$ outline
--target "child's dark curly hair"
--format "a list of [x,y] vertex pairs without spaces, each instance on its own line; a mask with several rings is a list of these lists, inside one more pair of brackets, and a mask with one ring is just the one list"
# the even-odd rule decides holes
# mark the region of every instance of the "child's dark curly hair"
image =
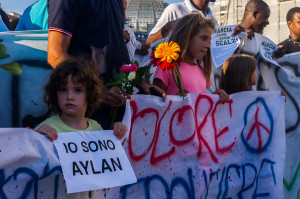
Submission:
[[86,89],[87,97],[86,95],[87,104],[87,108],[85,116],[90,116],[93,112],[99,106],[102,101],[102,87],[103,85],[100,79],[99,71],[93,63],[83,59],[76,59],[70,58],[70,59],[63,61],[53,70],[47,83],[45,86],[44,101],[47,105],[49,109],[56,113],[61,114],[61,109],[59,108],[57,94],[57,90],[61,88],[62,86],[67,84],[67,79],[69,75],[71,75],[73,84],[82,84]]

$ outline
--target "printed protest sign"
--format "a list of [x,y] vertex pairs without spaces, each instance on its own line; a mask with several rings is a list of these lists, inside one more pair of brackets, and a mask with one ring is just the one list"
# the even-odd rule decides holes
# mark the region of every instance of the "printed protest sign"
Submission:
[[262,41],[260,49],[260,54],[266,61],[270,62],[275,65],[280,66],[272,56],[273,52],[279,48],[275,43],[268,39],[266,39]]
[[114,136],[112,131],[95,131],[93,132],[77,132],[63,133],[59,134],[58,139],[54,143],[58,153],[67,187],[67,192],[72,193],[107,188],[129,184],[136,182],[136,178],[129,161],[122,146],[120,141]]
[[232,37],[233,31],[235,27],[235,25],[229,25],[231,26],[226,26],[216,27],[216,29],[212,36],[211,43],[211,48],[212,58],[216,68],[222,66],[225,60],[233,54],[239,45],[240,43],[238,36]]

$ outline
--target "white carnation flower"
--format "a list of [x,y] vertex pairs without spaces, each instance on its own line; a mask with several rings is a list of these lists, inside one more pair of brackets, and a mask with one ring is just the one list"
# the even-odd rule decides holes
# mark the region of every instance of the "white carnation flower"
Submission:
[[136,75],[136,72],[130,72],[128,76],[128,80],[130,81],[135,79]]

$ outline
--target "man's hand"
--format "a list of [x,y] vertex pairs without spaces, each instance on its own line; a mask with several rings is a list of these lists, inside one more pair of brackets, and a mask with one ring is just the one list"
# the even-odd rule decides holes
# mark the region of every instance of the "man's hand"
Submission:
[[233,32],[232,37],[236,36],[237,35],[242,32],[245,32],[248,38],[249,39],[251,40],[255,35],[254,36],[254,31],[250,28],[245,28],[240,25],[237,25],[234,30],[234,34]]
[[141,49],[142,53],[146,52],[151,46],[151,44],[149,43],[143,42],[145,41],[140,41],[141,45],[142,45]]
[[126,30],[123,31],[123,36],[126,43],[127,44],[130,40],[130,35],[128,31]]
[[103,90],[103,94],[104,98],[103,101],[107,106],[114,107],[121,106],[126,104],[126,100],[131,98],[131,96],[127,93],[123,91],[118,87],[115,86],[110,88],[105,87]]
[[282,45],[279,45],[279,48],[277,50],[273,51],[272,57],[276,59],[284,56],[286,52],[286,48]]

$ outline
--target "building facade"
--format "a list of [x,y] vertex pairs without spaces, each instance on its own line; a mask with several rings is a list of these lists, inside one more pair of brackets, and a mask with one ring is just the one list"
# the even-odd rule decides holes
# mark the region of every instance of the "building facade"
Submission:
[[168,4],[165,2],[161,0],[131,0],[128,5],[127,12],[126,10],[126,15],[127,19],[126,24],[130,26],[134,31],[136,35],[137,40],[144,41],[146,41],[148,35],[154,26],[157,22],[164,10],[167,6]]
[[[300,7],[300,0],[263,0],[270,6],[271,14],[269,20],[269,24],[264,30],[263,35],[267,37],[277,44],[284,40],[288,38],[289,34],[289,31],[286,20],[286,15],[289,9],[296,7]],[[212,5],[210,7],[212,10],[214,16],[220,25],[220,26],[238,24],[241,22],[244,12],[245,6],[249,0],[216,0],[216,2]]]

